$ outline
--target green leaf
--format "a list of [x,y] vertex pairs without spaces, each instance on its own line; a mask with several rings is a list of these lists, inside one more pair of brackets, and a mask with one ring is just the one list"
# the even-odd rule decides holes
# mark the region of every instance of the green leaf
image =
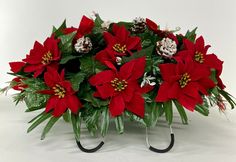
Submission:
[[130,29],[133,25],[133,23],[132,22],[128,22],[120,21],[122,22],[118,22],[117,25],[120,26],[125,26],[126,29]]
[[181,104],[180,105],[178,101],[174,100],[173,101],[179,113],[183,124],[188,124],[188,120],[187,115],[182,105]]
[[66,53],[66,56],[63,56],[60,62],[60,64],[66,64],[68,61],[79,58],[79,56],[69,55],[71,54],[67,55]]
[[79,72],[75,74],[70,77],[70,81],[74,90],[76,91],[80,89],[79,88],[80,85],[84,80],[86,76],[86,74],[81,72]]
[[45,114],[44,110],[43,112],[42,112],[32,119],[27,123],[31,123],[37,119],[41,116]]
[[171,101],[164,102],[163,105],[165,113],[166,118],[166,122],[167,121],[169,125],[172,124],[173,116],[172,101],[170,100]]
[[68,109],[63,115],[63,118],[65,122],[70,122],[70,113]]
[[196,105],[195,110],[205,116],[208,116],[209,114],[209,110],[206,106],[202,105]]
[[192,42],[194,42],[196,37],[196,33],[197,27],[195,28],[191,31],[190,32],[189,29],[185,35],[186,38]]
[[117,116],[115,119],[115,122],[116,128],[119,134],[122,134],[124,131],[124,120],[122,114],[121,116]]
[[93,91],[91,91],[87,92],[85,95],[84,93],[83,99],[86,101],[91,103],[93,107],[98,107],[107,106],[109,104],[109,100],[104,100],[97,98],[96,99],[93,95]]
[[218,89],[219,93],[226,99],[231,106],[232,109],[234,109],[236,105],[236,103],[232,98],[234,97],[227,92],[219,88]]
[[217,77],[216,70],[214,68],[212,71],[211,69],[211,75],[210,77],[212,80],[212,82],[213,80],[216,85],[218,81],[217,80],[216,75]]
[[28,129],[27,132],[28,134],[30,132],[40,124],[52,116],[51,115],[50,113],[46,113],[44,114],[39,118],[35,121],[33,123]]
[[104,22],[99,15],[100,14],[95,14],[95,18],[96,16],[94,23],[96,27],[101,27],[101,24]]
[[106,67],[99,62],[94,59],[91,55],[86,55],[88,56],[85,56],[81,58],[80,59],[80,67],[81,71],[87,75],[87,76],[91,76],[91,75],[95,74],[100,71],[106,69]]
[[105,107],[102,112],[101,127],[101,133],[103,137],[107,134],[108,129],[109,125],[109,109],[106,107]]
[[27,108],[26,112],[29,112],[41,109],[45,107],[47,102],[49,98],[49,95],[46,95],[38,93],[38,91],[42,90],[47,89],[47,87],[44,82],[40,79],[34,78],[29,78],[25,80],[23,80],[24,84],[28,85],[28,87],[24,89],[24,100],[28,109]]
[[46,135],[51,129],[56,122],[57,122],[60,117],[51,117],[51,118],[46,125],[43,131],[41,136],[41,140],[45,139]]
[[[62,35],[59,37],[60,41],[59,47],[63,54],[64,53],[69,53],[73,52],[74,47],[73,46],[72,42],[74,38],[74,37],[76,34],[76,32],[72,32],[72,33],[66,35]],[[66,56],[68,56],[67,54]]]
[[146,48],[139,51],[133,53],[132,56],[126,57],[122,57],[123,64],[124,63],[125,63],[137,58],[139,58],[145,56],[151,55],[154,49],[154,45],[153,45],[151,46],[150,46]]
[[80,115],[78,115],[80,114],[76,115],[72,113],[71,114],[71,121],[72,125],[76,140],[79,141],[80,137]]
[[54,37],[59,37],[59,36],[64,34],[63,31],[64,28],[65,30],[66,26],[66,20],[64,20],[60,27],[57,29],[55,29],[57,28],[53,26],[53,34],[56,36]]

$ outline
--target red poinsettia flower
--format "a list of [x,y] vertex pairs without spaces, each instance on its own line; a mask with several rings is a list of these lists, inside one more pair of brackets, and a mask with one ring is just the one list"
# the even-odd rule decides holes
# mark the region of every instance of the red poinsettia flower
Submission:
[[144,100],[142,97],[143,92],[138,83],[138,79],[143,76],[145,65],[145,57],[133,60],[121,66],[120,70],[118,72],[112,64],[110,64],[112,69],[103,71],[93,76],[89,79],[89,83],[94,86],[96,86],[97,91],[94,94],[95,97],[99,97],[102,99],[110,99],[109,109],[112,116],[116,116],[121,115],[124,111],[126,109],[141,117],[144,117]]
[[85,16],[83,16],[80,23],[79,27],[77,28],[72,27],[64,29],[63,32],[64,34],[68,34],[73,32],[76,31],[78,32],[76,34],[75,37],[76,40],[87,34],[91,33],[92,30],[94,26],[94,21]]
[[27,63],[24,68],[24,72],[34,72],[34,77],[36,77],[40,75],[48,66],[56,68],[58,67],[58,62],[60,59],[60,54],[61,56],[58,46],[59,39],[54,39],[54,37],[50,37],[46,39],[43,45],[36,41],[32,50],[31,50],[29,55],[26,55],[26,58],[22,60]]
[[185,39],[183,40],[184,46],[186,50],[181,51],[177,53],[175,59],[178,61],[184,61],[182,60],[190,59],[197,63],[205,66],[211,69],[215,69],[216,71],[217,77],[216,75],[218,82],[218,86],[223,89],[225,88],[225,86],[220,78],[220,76],[222,72],[223,65],[223,61],[219,60],[215,54],[207,54],[207,51],[210,46],[210,45],[205,46],[204,40],[202,36],[198,37],[200,38],[197,38],[195,43],[192,42],[187,39]]
[[12,88],[13,89],[18,91],[22,91],[29,86],[27,86],[27,85],[22,82],[22,80],[23,80],[25,79],[21,77],[17,77],[12,80],[12,81],[14,85]]
[[46,84],[50,89],[48,90],[44,90],[38,92],[42,94],[46,94],[50,95],[50,97],[46,105],[46,112],[51,112],[49,111],[53,110],[53,116],[58,117],[62,115],[67,109],[70,109],[73,113],[77,113],[78,111],[82,106],[82,105],[75,93],[76,93],[72,88],[72,86],[70,82],[64,79],[64,70],[63,70],[60,75],[55,69],[49,67],[47,71],[44,75],[44,79]]
[[100,62],[104,63],[107,61],[114,63],[115,63],[117,59],[116,57],[120,57],[128,55],[132,55],[132,51],[135,50],[140,50],[142,49],[141,44],[141,39],[138,37],[134,36],[130,36],[130,32],[123,26],[118,26],[117,24],[113,24],[113,30],[112,30],[114,35],[108,32],[104,32],[104,34],[103,35],[107,45],[106,49],[103,50],[96,54],[95,59],[100,61]]
[[198,104],[202,104],[203,102],[201,95],[206,95],[208,94],[207,90],[214,87],[215,85],[213,81],[209,78],[210,74],[210,70],[207,68],[193,62],[180,62],[176,64],[171,63],[163,64],[159,66],[161,73],[163,81],[163,82],[160,86],[156,99],[157,102],[165,102],[169,100],[174,99],[178,100],[178,102],[186,108],[192,111],[193,111],[196,105]]

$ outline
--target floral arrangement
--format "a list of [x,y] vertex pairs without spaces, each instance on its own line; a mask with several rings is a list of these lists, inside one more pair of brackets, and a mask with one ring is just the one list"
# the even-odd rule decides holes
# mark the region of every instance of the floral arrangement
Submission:
[[23,60],[16,62],[10,62],[11,74],[15,77],[3,91],[11,88],[20,92],[14,95],[14,102],[24,101],[27,106],[26,112],[37,111],[38,115],[29,122],[31,125],[27,131],[30,132],[39,125],[47,121],[41,136],[42,140],[57,121],[61,118],[72,124],[76,140],[79,141],[81,124],[82,122],[93,136],[100,132],[103,137],[107,134],[110,120],[114,120],[118,132],[123,134],[125,120],[129,119],[138,122],[148,128],[155,126],[161,116],[165,116],[167,123],[171,125],[173,117],[173,109],[177,109],[183,124],[188,124],[188,119],[185,111],[198,112],[206,116],[209,114],[209,108],[217,105],[222,112],[226,109],[225,102],[229,103],[233,109],[236,104],[231,95],[224,90],[225,86],[220,78],[223,62],[215,55],[207,52],[210,45],[206,45],[202,36],[196,37],[196,28],[184,34],[174,34],[179,30],[161,30],[159,25],[147,18],[136,18],[131,22],[111,22],[102,20],[97,13],[94,19],[83,16],[78,28],[72,27],[67,27],[65,20],[59,28],[53,27],[52,33],[43,43],[35,42],[33,47]]

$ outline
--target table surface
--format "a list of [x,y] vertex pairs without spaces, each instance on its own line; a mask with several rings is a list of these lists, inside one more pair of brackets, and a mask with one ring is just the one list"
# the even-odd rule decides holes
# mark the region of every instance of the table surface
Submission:
[[[74,138],[71,125],[62,121],[58,122],[48,135],[44,141],[40,140],[40,134],[43,127],[39,127],[29,134],[26,131],[29,125],[26,123],[36,114],[30,113],[24,113],[25,107],[23,103],[15,107],[10,97],[0,97],[0,162],[49,162],[54,161],[58,162],[69,161],[81,161],[85,162],[90,161],[102,162],[111,161],[122,161],[129,162],[134,161],[138,162],[159,160],[164,161],[178,161],[182,162],[191,160],[191,162],[197,161],[218,162],[226,161],[229,162],[235,162],[236,158],[236,111],[227,110],[226,114],[220,113],[216,108],[212,108],[209,117],[205,117],[197,113],[192,113],[188,112],[189,121],[189,125],[182,125],[178,114],[174,112],[174,118],[173,129],[175,134],[176,140],[174,147],[170,152],[163,154],[159,154],[149,151],[146,146],[145,139],[145,129],[136,123],[125,122],[125,133],[121,135],[117,134],[115,128],[114,123],[111,123],[108,134],[105,139],[105,144],[102,149],[95,153],[90,154],[81,152],[77,147]],[[157,127],[150,130],[150,143],[155,146],[161,148],[165,147],[169,141],[169,131],[164,122],[160,119],[160,123]],[[96,145],[100,139],[95,139],[90,137],[86,130],[82,130],[82,135],[81,140],[83,144],[92,147]]]

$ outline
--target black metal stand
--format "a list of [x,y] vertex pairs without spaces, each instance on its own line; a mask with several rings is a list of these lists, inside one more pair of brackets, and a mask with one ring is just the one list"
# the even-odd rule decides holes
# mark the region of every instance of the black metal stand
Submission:
[[77,145],[81,151],[88,153],[93,153],[99,150],[104,144],[104,143],[102,140],[100,143],[97,147],[91,149],[87,149],[82,146],[80,142],[81,141],[78,141],[76,140]]
[[148,133],[148,128],[146,128],[146,142],[149,149],[150,150],[157,153],[165,153],[171,150],[174,145],[175,137],[174,139],[174,134],[172,130],[172,128],[170,125],[170,129],[171,133],[170,135],[171,137],[171,141],[168,147],[164,149],[158,149],[154,147],[149,144]]

